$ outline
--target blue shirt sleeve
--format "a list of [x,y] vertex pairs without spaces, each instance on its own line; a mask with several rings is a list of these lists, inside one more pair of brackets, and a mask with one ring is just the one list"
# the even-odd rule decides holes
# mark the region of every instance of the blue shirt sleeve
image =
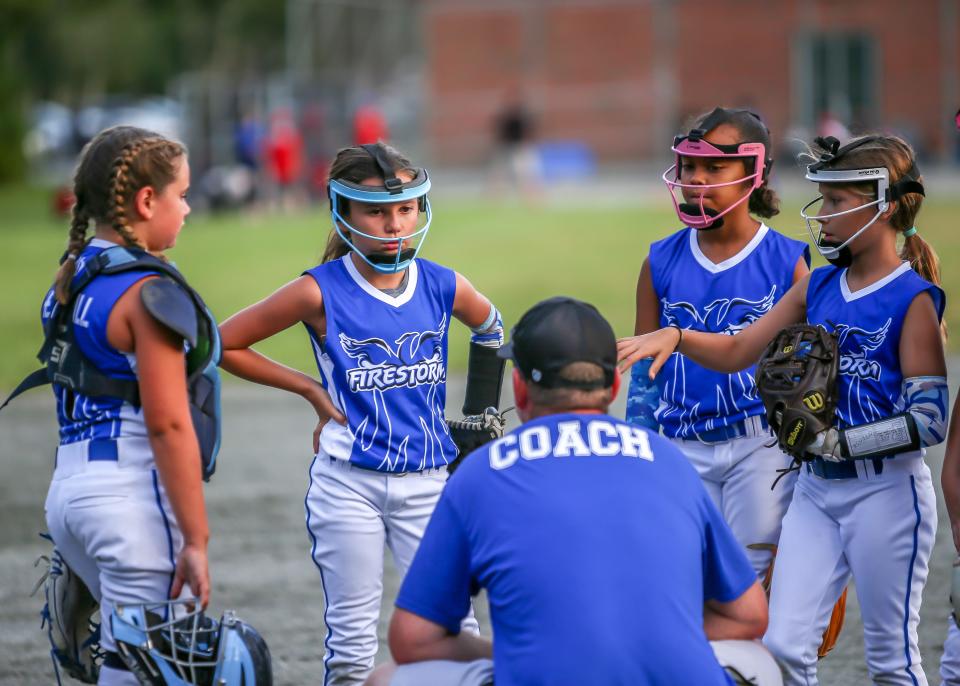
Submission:
[[707,493],[703,491],[701,501],[701,508],[703,515],[703,557],[704,599],[722,602],[731,602],[745,593],[757,579],[756,575],[741,545],[735,538]]
[[401,586],[396,602],[396,606],[444,627],[452,634],[459,634],[461,621],[468,614],[472,585],[471,580],[469,547],[467,537],[449,496],[450,488],[444,491],[429,522],[414,558]]

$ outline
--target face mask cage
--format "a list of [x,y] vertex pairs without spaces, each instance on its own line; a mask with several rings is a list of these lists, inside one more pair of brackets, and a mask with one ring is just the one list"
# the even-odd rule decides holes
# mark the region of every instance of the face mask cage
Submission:
[[[889,172],[885,167],[845,170],[827,170],[815,169],[816,165],[809,165],[805,178],[815,183],[830,183],[849,184],[869,182],[876,182],[876,199],[853,208],[830,214],[809,214],[810,210],[823,199],[822,194],[801,208],[801,215],[805,222],[809,234],[817,249],[824,258],[832,262],[841,261],[843,251],[858,237],[874,224],[889,207]],[[878,207],[874,216],[840,245],[824,245],[822,241],[823,227],[821,220],[844,216],[872,206]],[[819,225],[815,235],[814,231],[814,222]]]
[[[426,195],[431,185],[425,170],[420,169],[411,183],[401,185],[394,190],[388,188],[351,183],[343,180],[330,180],[329,187],[333,227],[342,240],[366,263],[379,273],[395,273],[408,268],[420,251],[432,221],[431,205]],[[374,236],[354,227],[346,216],[347,200],[370,204],[381,204],[403,202],[415,199],[417,199],[421,225],[412,233],[404,236]],[[401,247],[395,254],[375,251],[367,255],[358,249],[351,238],[353,234],[383,245],[399,242]]]
[[[747,200],[755,189],[759,188],[764,182],[768,165],[765,147],[762,143],[745,143],[730,145],[714,144],[702,139],[704,132],[695,130],[688,135],[676,137],[672,149],[676,156],[674,164],[665,171],[661,177],[670,192],[672,202],[679,218],[684,224],[698,230],[717,228],[722,224],[722,217]],[[753,172],[741,178],[727,182],[712,184],[692,184],[680,182],[682,162],[682,157],[691,157],[753,160]],[[683,190],[703,191],[709,189],[744,184],[749,183],[750,187],[741,198],[728,207],[720,211],[705,207],[702,194],[697,203],[687,203],[683,197]]]
[[164,678],[161,683],[174,684],[178,683],[199,684],[210,683],[218,663],[218,647],[220,636],[220,624],[203,613],[198,599],[148,603],[117,604],[114,612],[112,626],[119,653],[124,661],[135,673],[142,671],[152,679]]

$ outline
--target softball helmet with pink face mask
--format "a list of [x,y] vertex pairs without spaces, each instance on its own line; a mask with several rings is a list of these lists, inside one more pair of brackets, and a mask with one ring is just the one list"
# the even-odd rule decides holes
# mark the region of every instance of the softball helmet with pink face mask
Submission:
[[[762,186],[768,176],[773,160],[767,156],[769,133],[759,116],[748,110],[716,107],[700,124],[685,135],[675,137],[672,149],[676,156],[674,164],[663,173],[662,179],[669,189],[674,206],[679,218],[685,225],[698,230],[719,229],[723,223],[723,216],[748,199],[754,190]],[[754,170],[742,178],[727,182],[714,184],[689,184],[680,182],[683,157],[724,158],[737,158],[753,162],[745,167]],[[749,183],[750,187],[738,201],[721,211],[704,206],[702,195],[697,203],[686,202],[682,195],[685,189],[701,191],[705,189],[735,185]],[[708,142],[704,137],[712,130],[722,124],[731,124],[747,138],[761,139],[726,145]],[[744,133],[745,129],[756,134]]]

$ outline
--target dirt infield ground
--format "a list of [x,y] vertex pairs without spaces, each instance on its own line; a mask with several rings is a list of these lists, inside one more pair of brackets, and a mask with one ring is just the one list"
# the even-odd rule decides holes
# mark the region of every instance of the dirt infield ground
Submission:
[[[212,535],[210,550],[213,585],[212,609],[217,612],[234,607],[266,637],[273,655],[275,679],[280,686],[322,683],[323,602],[318,573],[310,560],[303,505],[310,454],[311,414],[306,404],[286,395],[245,385],[229,385],[224,395],[225,435],[218,473],[206,491]],[[55,684],[38,613],[42,602],[28,596],[37,576],[33,561],[48,548],[36,534],[44,529],[43,503],[53,462],[55,431],[50,395],[41,391],[19,400],[0,414],[0,666],[0,684]],[[953,555],[949,529],[941,499],[939,529],[921,614],[920,643],[929,683],[938,684],[937,670],[945,630],[950,565]],[[863,661],[863,643],[856,596],[851,593],[846,626],[835,651],[821,663],[821,683],[828,685],[860,685],[868,681]],[[385,585],[384,620],[397,586],[396,575],[388,563]],[[938,485],[943,451],[935,449],[928,458]],[[457,407],[462,396],[462,384],[451,382],[450,407]],[[482,628],[489,633],[486,602],[477,603]],[[622,416],[622,403],[613,412]],[[387,657],[382,644],[380,659]]]

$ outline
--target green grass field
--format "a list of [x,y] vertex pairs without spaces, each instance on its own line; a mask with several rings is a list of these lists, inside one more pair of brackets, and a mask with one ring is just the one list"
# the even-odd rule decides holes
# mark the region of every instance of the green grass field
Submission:
[[[650,242],[667,234],[678,223],[667,203],[597,208],[529,208],[487,200],[457,201],[441,198],[434,200],[434,222],[421,255],[459,270],[500,307],[508,327],[536,300],[556,294],[570,294],[596,304],[621,336],[632,332],[636,276]],[[191,216],[171,256],[221,319],[261,298],[317,262],[330,224],[324,206],[295,216],[248,214]],[[0,388],[10,388],[37,365],[33,356],[41,343],[38,315],[41,296],[50,283],[66,239],[67,221],[50,217],[48,193],[42,190],[0,187],[0,212],[6,249],[0,252],[0,311],[4,312],[0,340]],[[951,230],[960,209],[960,199],[927,200],[917,226],[943,258],[947,294],[959,292],[960,234]],[[260,351],[301,369],[316,371],[304,329],[294,328],[259,346]],[[802,239],[807,235],[796,203],[788,203],[771,224],[781,231]],[[451,331],[451,358],[454,369],[464,368],[467,336],[465,328],[456,324]],[[947,315],[952,331],[960,330],[960,307],[948,306]]]

